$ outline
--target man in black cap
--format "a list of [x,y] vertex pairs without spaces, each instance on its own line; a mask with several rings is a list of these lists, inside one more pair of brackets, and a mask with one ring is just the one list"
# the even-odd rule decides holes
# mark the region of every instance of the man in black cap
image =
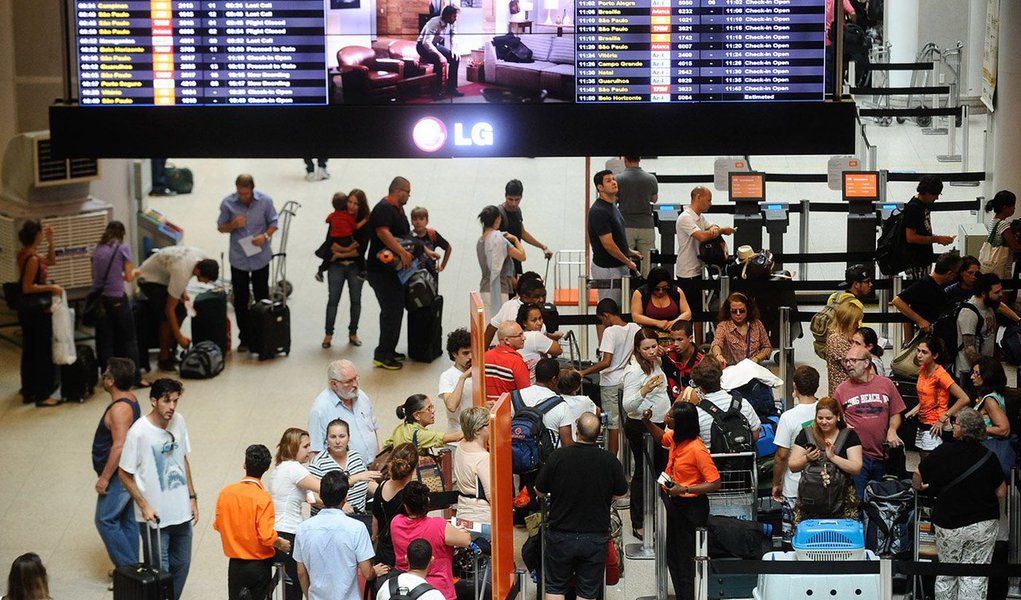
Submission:
[[851,294],[860,301],[871,293],[873,286],[873,281],[872,274],[866,266],[861,264],[856,264],[851,266],[846,269],[844,279],[840,286],[845,291],[839,292],[835,292],[830,298],[828,302],[832,302],[835,298],[846,297],[845,294]]

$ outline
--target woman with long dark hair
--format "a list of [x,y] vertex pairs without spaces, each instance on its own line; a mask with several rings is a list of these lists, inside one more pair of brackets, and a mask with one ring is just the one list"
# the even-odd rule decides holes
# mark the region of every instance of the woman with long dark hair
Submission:
[[734,365],[746,358],[758,363],[768,358],[772,352],[772,348],[767,331],[759,317],[757,306],[751,298],[740,292],[733,292],[721,305],[718,323],[710,352],[713,357],[724,360],[726,365]]
[[[23,299],[22,306],[18,311],[18,321],[22,330],[21,377],[21,393],[25,404],[33,403],[38,407],[56,406],[61,403],[60,398],[51,396],[58,388],[58,374],[52,358],[53,329],[50,303],[32,301],[45,294],[59,297],[64,292],[61,286],[47,283],[47,268],[56,264],[56,258],[52,226],[44,226],[37,220],[27,220],[17,234],[23,248],[18,252],[16,260]],[[47,253],[45,257],[38,254],[38,248],[45,238],[47,245]]]
[[397,445],[392,452],[384,470],[387,479],[377,487],[372,504],[372,540],[376,548],[375,563],[394,567],[396,563],[390,525],[395,516],[405,512],[403,497],[405,488],[415,476],[419,458],[417,449],[410,443]]
[[670,331],[673,324],[679,321],[690,321],[693,316],[684,292],[675,284],[671,272],[661,267],[654,267],[649,271],[646,283],[632,293],[631,304],[631,312],[632,320],[642,326],[656,328],[663,331]]
[[46,569],[38,555],[30,552],[17,557],[12,564],[7,583],[7,592],[2,600],[51,600],[48,588],[48,577]]
[[[138,363],[138,346],[133,313],[125,291],[125,282],[133,282],[135,275],[130,247],[124,241],[126,230],[121,221],[111,221],[106,227],[98,244],[93,251],[91,263],[93,280],[92,291],[101,291],[103,311],[95,325],[97,357],[100,369],[104,369],[109,358],[113,357],[128,358]],[[136,381],[140,381],[140,377],[136,376]]]
[[[939,338],[931,336],[918,343],[916,361],[920,366],[916,387],[919,403],[904,415],[906,419],[917,415],[922,426],[918,428],[915,442],[919,452],[920,459],[924,460],[934,449],[942,443],[942,433],[950,431],[950,419],[962,408],[968,406],[970,402],[968,396],[943,366],[948,357],[943,341]],[[952,396],[957,400],[951,407],[948,399]]]
[[335,243],[332,247],[333,254],[327,270],[327,278],[329,295],[326,309],[325,334],[322,344],[323,349],[331,347],[338,307],[346,283],[349,289],[350,310],[349,327],[349,342],[355,346],[361,346],[362,342],[357,335],[357,331],[360,319],[362,286],[364,282],[365,256],[369,242],[370,232],[366,226],[370,211],[366,195],[362,190],[356,188],[346,195],[346,209],[355,219],[354,241],[358,244],[353,248],[344,248]]
[[1009,480],[1009,474],[1016,461],[1015,444],[1017,437],[1011,430],[1010,422],[1006,414],[1004,394],[1007,386],[1006,375],[1000,362],[993,357],[981,356],[976,361],[971,370],[971,381],[975,388],[976,403],[974,407],[984,419],[987,436],[983,444],[996,453],[1004,470],[1005,477]]

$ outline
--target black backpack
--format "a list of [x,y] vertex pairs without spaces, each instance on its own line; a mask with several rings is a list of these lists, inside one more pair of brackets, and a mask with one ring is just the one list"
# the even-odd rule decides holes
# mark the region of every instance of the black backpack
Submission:
[[883,222],[881,233],[877,241],[876,252],[876,260],[882,274],[890,276],[896,275],[912,265],[907,252],[905,233],[903,222],[903,211],[896,210]]
[[864,489],[863,515],[866,547],[881,556],[907,556],[913,550],[914,494],[910,480],[885,478],[868,482]]
[[180,374],[181,378],[200,379],[205,379],[214,377],[222,371],[225,365],[223,353],[218,345],[214,342],[208,340],[195,343],[185,352],[180,364]]
[[433,304],[438,294],[436,279],[425,269],[419,269],[409,278],[405,285],[405,308],[409,311],[413,311],[430,306]]
[[[844,506],[847,496],[847,487],[853,480],[835,464],[826,458],[825,447],[816,440],[812,429],[808,427],[805,431],[811,442],[819,448],[821,455],[818,461],[809,461],[801,474],[798,490],[798,501],[803,515],[807,518],[838,518],[843,514]],[[833,453],[837,454],[842,450],[849,434],[848,428],[840,430],[833,445]]]
[[969,301],[965,300],[945,311],[931,324],[931,335],[940,338],[944,345],[946,356],[940,356],[940,362],[953,375],[956,361],[954,359],[959,351],[963,348],[963,344],[959,343],[957,325],[959,315],[964,310],[969,310],[975,313],[978,318],[978,323],[974,334],[977,340],[977,345],[981,346],[982,332],[984,322],[976,306]]
[[414,588],[410,590],[409,589],[398,585],[399,574],[390,577],[387,583],[390,600],[416,600],[425,593],[437,589],[426,582],[420,583]]
[[565,400],[559,396],[554,396],[533,407],[526,406],[520,396],[519,391],[515,390],[510,393],[514,414],[511,423],[512,472],[516,474],[534,472],[544,464],[555,449],[555,444],[551,433],[544,425],[543,416]]
[[723,411],[712,402],[704,398],[697,406],[711,416],[713,420],[710,431],[710,453],[715,454],[731,454],[755,451],[755,443],[749,423],[741,412],[741,396],[732,394],[731,402],[727,411]]

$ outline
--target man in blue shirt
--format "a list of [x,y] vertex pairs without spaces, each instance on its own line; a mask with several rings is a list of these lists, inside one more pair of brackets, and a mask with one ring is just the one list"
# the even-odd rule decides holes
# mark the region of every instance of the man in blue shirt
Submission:
[[268,280],[270,263],[273,255],[269,238],[278,230],[278,216],[270,196],[255,190],[254,178],[248,174],[241,174],[236,179],[236,192],[225,197],[221,203],[219,217],[217,221],[219,232],[231,234],[229,254],[235,309],[239,333],[238,352],[247,352],[251,331],[249,319],[249,303],[253,293],[256,302],[269,298]]
[[310,600],[360,600],[358,575],[370,580],[389,571],[386,565],[372,566],[374,552],[368,530],[364,524],[346,515],[341,508],[346,499],[349,483],[347,475],[339,471],[331,471],[324,476],[320,485],[320,496],[325,507],[315,516],[301,523],[297,528],[293,550],[293,556],[297,564],[298,577],[304,594]]
[[341,359],[330,363],[328,370],[328,385],[315,399],[309,415],[309,433],[311,450],[316,453],[326,450],[326,437],[328,425],[333,419],[341,419],[349,424],[349,448],[359,453],[367,465],[377,457],[379,444],[376,432],[379,426],[374,414],[371,401],[364,391],[359,389],[357,370],[350,360]]

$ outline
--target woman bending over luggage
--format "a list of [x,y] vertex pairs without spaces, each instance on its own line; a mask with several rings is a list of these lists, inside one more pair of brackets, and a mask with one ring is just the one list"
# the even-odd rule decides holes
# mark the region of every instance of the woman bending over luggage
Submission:
[[[25,404],[33,403],[38,407],[56,406],[61,403],[59,398],[53,396],[58,386],[57,371],[52,359],[52,344],[53,332],[51,311],[52,296],[59,296],[64,292],[60,285],[47,284],[47,269],[56,263],[55,247],[53,241],[53,230],[51,226],[42,226],[38,220],[29,220],[24,223],[17,235],[23,248],[17,253],[16,264],[20,274],[22,301],[18,311],[18,321],[22,330],[23,346],[21,357],[21,393]],[[38,249],[44,238],[47,242],[47,253],[45,257],[38,254]]]
[[[940,338],[930,337],[919,343],[916,352],[916,360],[920,367],[916,388],[920,402],[904,415],[906,419],[917,415],[922,426],[918,428],[915,441],[921,460],[925,459],[931,452],[942,443],[942,433],[950,431],[950,419],[956,412],[970,404],[968,396],[941,364],[946,356],[944,345]],[[948,410],[950,395],[957,400]]]
[[563,351],[559,343],[543,331],[543,319],[541,306],[537,304],[522,304],[519,308],[515,320],[522,327],[524,338],[524,346],[518,351],[529,370],[531,383],[535,384],[535,367],[539,360],[546,357],[556,357],[561,355]]
[[[315,502],[318,503],[318,495],[320,488],[320,480],[313,476],[305,466],[311,456],[309,436],[307,432],[298,428],[287,428],[278,444],[274,469],[270,476],[267,487],[273,499],[275,515],[275,528],[280,537],[289,541],[293,549],[296,530],[302,519],[302,504],[308,496],[308,492],[312,492],[316,495]],[[277,550],[276,562],[283,562],[290,581],[285,586],[285,596],[287,600],[300,600],[302,596],[297,570],[297,565],[291,553]]]
[[[929,489],[935,497],[932,518],[936,531],[936,543],[939,561],[953,563],[989,564],[991,560],[997,536],[1001,500],[1006,496],[1006,486],[1002,469],[995,455],[981,444],[986,436],[986,427],[981,415],[972,408],[962,408],[953,427],[953,436],[957,442],[940,446],[921,462],[913,476],[913,486],[919,490]],[[969,577],[937,576],[935,584],[935,597],[941,600],[969,600],[986,598],[988,581],[985,577]]]
[[831,397],[824,397],[818,401],[812,426],[801,431],[795,439],[788,464],[792,472],[801,473],[793,522],[795,528],[801,520],[812,518],[839,518],[858,519],[857,500],[853,478],[861,471],[863,462],[861,442],[857,434],[846,425],[840,403]]
[[421,454],[427,454],[429,450],[442,447],[449,443],[463,440],[463,434],[460,430],[446,433],[428,430],[427,427],[435,423],[436,410],[433,401],[427,396],[423,394],[415,394],[408,397],[403,405],[397,407],[396,412],[397,417],[403,421],[394,430],[391,436],[384,444],[384,449],[392,448],[400,444],[409,443],[413,444]]
[[[634,536],[641,541],[644,535],[644,480],[646,472],[643,436],[646,430],[642,423],[644,410],[652,410],[651,422],[661,428],[670,409],[667,380],[662,368],[658,335],[652,328],[643,328],[635,334],[632,356],[624,371],[621,382],[623,408],[626,413],[625,432],[634,460],[634,472],[630,486],[630,513]],[[654,445],[654,472],[659,473],[666,463],[666,454],[658,445]]]
[[699,437],[699,421],[696,406],[683,401],[677,401],[664,418],[668,429],[664,431],[652,421],[653,410],[645,410],[642,415],[643,423],[656,441],[669,450],[669,456],[664,473],[671,481],[662,488],[669,498],[666,505],[667,563],[673,585],[679,600],[693,600],[695,534],[696,528],[708,526],[709,502],[706,494],[717,491],[721,486],[720,476],[707,448]]
[[411,541],[421,538],[429,542],[433,552],[433,559],[429,566],[426,579],[428,583],[443,593],[446,600],[455,600],[457,596],[453,582],[452,561],[454,547],[467,547],[471,541],[469,532],[453,525],[442,517],[429,517],[430,492],[426,485],[417,481],[411,481],[406,487],[403,494],[405,514],[400,514],[394,517],[390,525],[390,529],[396,561],[396,569],[402,572],[408,571],[407,558],[407,548]]
[[719,319],[710,353],[715,357],[724,361],[726,365],[733,365],[747,358],[757,363],[767,359],[772,354],[772,347],[766,330],[759,317],[758,309],[753,301],[743,293],[733,292],[722,304],[719,315]]
[[[134,361],[139,360],[134,315],[125,291],[125,282],[129,283],[134,280],[136,273],[133,266],[131,251],[128,245],[124,243],[125,227],[120,221],[110,221],[92,255],[92,291],[100,291],[103,310],[95,324],[97,357],[100,369],[105,369],[108,359],[112,357],[128,358]],[[140,369],[135,380],[141,382]]]
[[[350,436],[348,423],[341,419],[335,419],[327,425],[326,452],[319,453],[310,463],[308,468],[310,473],[321,481],[325,474],[332,471],[342,471],[347,475],[350,486],[346,501],[354,511],[361,513],[365,511],[367,496],[374,494],[382,473],[368,470],[362,456],[357,451],[349,449]],[[312,506],[311,515],[316,515],[320,509]]]
[[971,373],[971,379],[976,391],[976,408],[984,419],[987,437],[983,443],[996,454],[1004,470],[1005,478],[1009,480],[1009,474],[1016,461],[1016,452],[1014,447],[1017,437],[1011,430],[1010,423],[1006,413],[1004,393],[1006,389],[1006,378],[1004,370],[999,361],[992,357],[981,356],[973,366]]

